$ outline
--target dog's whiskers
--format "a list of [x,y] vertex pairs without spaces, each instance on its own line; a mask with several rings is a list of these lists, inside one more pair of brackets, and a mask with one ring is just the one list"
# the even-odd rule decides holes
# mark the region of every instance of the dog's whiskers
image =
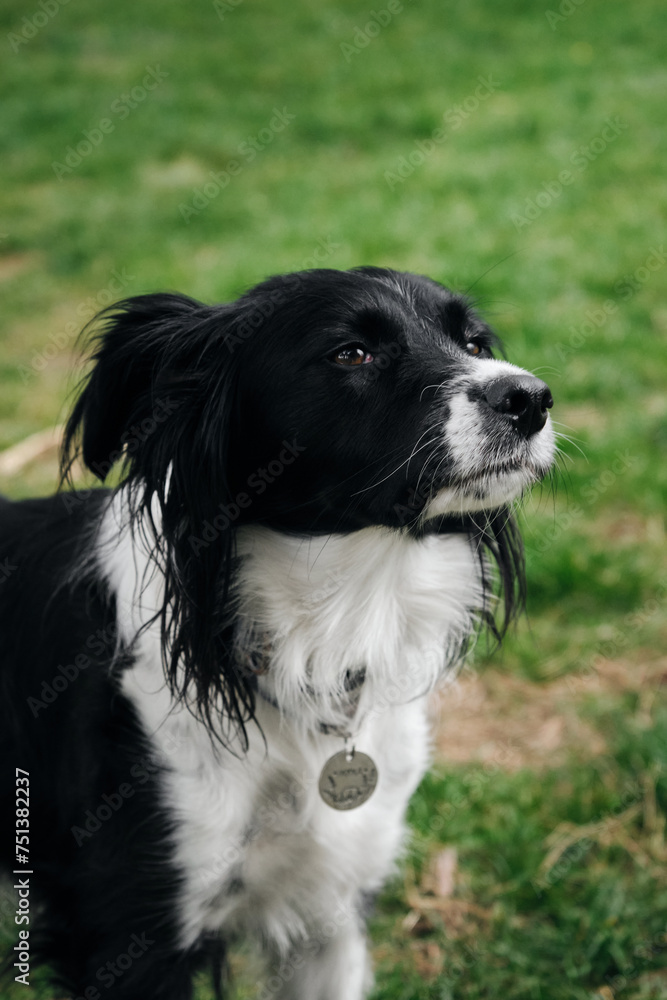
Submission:
[[369,491],[375,488],[385,482],[397,473],[404,466],[408,466],[413,457],[420,451],[434,443],[437,439],[430,440],[432,441],[427,442],[419,448],[415,448],[407,459],[402,462],[393,470],[388,475],[364,488],[351,494],[352,497]]

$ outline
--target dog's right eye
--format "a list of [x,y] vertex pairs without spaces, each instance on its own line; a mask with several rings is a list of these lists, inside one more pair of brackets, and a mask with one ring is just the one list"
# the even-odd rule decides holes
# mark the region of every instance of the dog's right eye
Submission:
[[492,357],[491,353],[487,346],[478,339],[470,338],[465,345],[465,349],[470,356],[477,357],[488,358]]
[[349,344],[339,349],[331,356],[331,360],[338,364],[348,366],[357,366],[370,363],[375,359],[362,344]]

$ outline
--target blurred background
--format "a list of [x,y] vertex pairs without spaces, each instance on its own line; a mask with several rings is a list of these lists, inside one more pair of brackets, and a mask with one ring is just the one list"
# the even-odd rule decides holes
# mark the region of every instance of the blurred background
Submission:
[[[4,0],[2,12],[4,100],[0,197],[0,491],[14,497],[53,491],[57,480],[55,441],[78,373],[76,335],[96,311],[118,298],[163,288],[209,301],[226,301],[269,274],[306,267],[375,264],[424,273],[470,295],[504,340],[511,360],[538,373],[552,388],[562,453],[555,482],[535,491],[522,510],[529,578],[528,617],[492,658],[480,653],[442,700],[434,769],[414,798],[408,854],[372,921],[378,1000],[481,998],[560,1000],[667,997],[667,855],[664,820],[667,803],[667,566],[664,519],[667,478],[667,286],[665,97],[667,82],[667,10],[658,0],[511,0],[502,4],[429,0],[311,0],[119,1],[103,6],[94,0]],[[235,956],[239,999],[263,996],[251,959]],[[52,997],[35,976],[32,989],[16,986],[16,997]],[[5,907],[4,953],[12,950],[12,908]]]

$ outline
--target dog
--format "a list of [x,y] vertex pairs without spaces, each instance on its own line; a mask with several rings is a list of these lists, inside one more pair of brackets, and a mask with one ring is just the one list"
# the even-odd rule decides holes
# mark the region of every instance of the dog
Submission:
[[112,486],[0,504],[0,653],[2,685],[3,816],[19,816],[4,858],[19,890],[13,976],[44,960],[63,989],[84,1000],[188,1000],[195,972],[211,968],[219,997],[226,981],[225,945],[244,937],[258,942],[267,962],[266,995],[278,1000],[360,1000],[373,985],[364,919],[402,849],[407,804],[429,764],[428,694],[453,670],[479,632],[489,628],[499,639],[522,604],[525,589],[522,549],[511,506],[552,464],[555,449],[549,386],[494,354],[500,342],[466,299],[424,276],[364,266],[348,271],[320,269],[269,278],[230,304],[209,306],[173,293],[127,298],[101,315],[90,370],[65,429],[63,460],[65,485],[75,460]]

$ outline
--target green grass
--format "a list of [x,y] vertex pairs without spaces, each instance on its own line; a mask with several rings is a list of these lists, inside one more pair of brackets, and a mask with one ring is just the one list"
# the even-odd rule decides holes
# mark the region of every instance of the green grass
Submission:
[[[454,941],[447,933],[447,923],[432,917],[420,930],[420,942],[434,941],[442,952],[445,968],[428,993],[416,978],[412,989],[395,995],[405,997],[482,998],[500,996],[512,1000],[547,997],[551,1000],[583,1000],[604,984],[617,984],[622,976],[631,981],[622,996],[633,996],[637,978],[654,968],[667,969],[665,846],[638,858],[636,842],[649,839],[647,791],[637,773],[636,756],[649,771],[657,754],[665,760],[665,714],[654,728],[625,734],[609,756],[581,768],[576,762],[548,773],[538,782],[529,770],[511,776],[472,768],[460,773],[435,773],[425,780],[413,803],[411,817],[416,832],[411,864],[418,871],[439,840],[458,845],[465,882],[465,896],[487,911],[482,927],[473,918],[466,934]],[[396,915],[406,912],[400,891],[386,896],[385,911],[376,925],[394,940],[397,954],[405,953],[404,933],[396,932]],[[567,849],[545,870],[545,843],[558,825],[581,829]],[[661,810],[667,809],[667,782],[663,773],[653,787]],[[390,975],[401,976],[392,954]]]
[[[667,256],[661,242],[667,202],[664,96],[667,79],[667,12],[659,0],[576,4],[558,21],[539,3],[407,2],[366,46],[351,50],[372,9],[348,0],[298,0],[288,5],[252,0],[222,6],[222,20],[211,2],[120,0],[111,7],[78,0],[65,5],[24,45],[16,36],[43,8],[6,0],[0,13],[4,51],[0,69],[7,94],[0,123],[3,182],[0,186],[0,450],[61,419],[72,373],[76,329],[112,296],[171,288],[211,301],[230,298],[265,275],[314,262],[341,269],[365,262],[424,272],[472,295],[506,341],[510,358],[544,375],[553,389],[565,454],[555,490],[538,489],[523,513],[530,583],[529,616],[495,662],[536,685],[566,674],[583,675],[611,659],[642,663],[661,654],[667,633],[664,513],[667,496]],[[645,945],[666,928],[667,904],[656,817],[643,805],[614,841],[593,844],[555,883],[537,893],[532,886],[553,829],[566,822],[583,826],[614,815],[625,788],[657,787],[657,816],[666,809],[667,724],[659,692],[647,717],[624,692],[592,696],[582,713],[608,739],[608,756],[568,761],[550,770],[495,774],[476,798],[481,764],[442,768],[426,781],[411,808],[415,841],[408,867],[413,877],[441,840],[458,846],[463,883],[457,893],[490,913],[457,938],[433,915],[416,934],[401,925],[408,907],[401,882],[384,894],[373,932],[378,951],[377,1000],[468,998],[582,998],[611,983],[618,998],[667,997],[667,980],[651,977],[665,962],[665,950]],[[0,485],[14,497],[53,489],[55,472],[49,460]],[[57,166],[105,118],[112,127],[70,173]],[[437,832],[428,824],[455,794],[465,803]],[[429,979],[418,956],[431,943],[446,965]],[[223,189],[200,192],[235,161],[241,166]],[[125,95],[141,85],[151,66],[156,88],[137,92],[127,115]]]

